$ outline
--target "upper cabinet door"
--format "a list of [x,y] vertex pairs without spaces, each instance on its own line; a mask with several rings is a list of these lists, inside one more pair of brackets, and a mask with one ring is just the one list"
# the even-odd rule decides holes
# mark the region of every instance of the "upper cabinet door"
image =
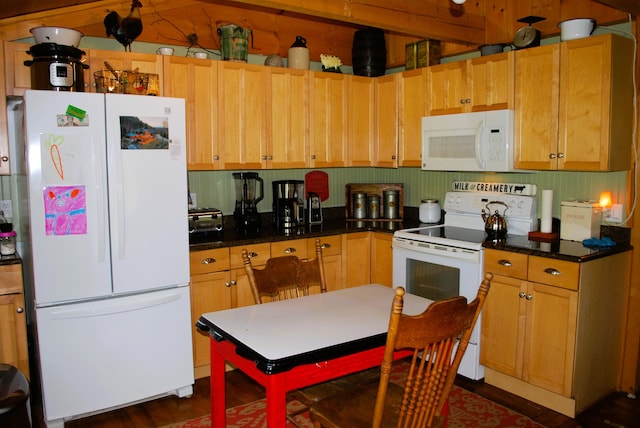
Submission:
[[222,151],[221,162],[221,167],[225,169],[263,169],[267,167],[267,144],[266,131],[267,127],[266,102],[266,67],[235,62],[223,61],[219,65],[218,75],[219,137]]
[[30,67],[24,65],[24,61],[34,59],[27,53],[31,45],[27,43],[8,42],[4,41],[4,56],[5,78],[6,95],[20,96],[24,95],[24,91],[31,88],[31,72]]
[[517,51],[516,56],[515,101],[515,131],[514,164],[516,168],[539,170],[557,169],[558,106],[560,54],[560,45],[554,44],[545,46]]
[[164,81],[162,56],[153,54],[139,53],[105,50],[91,49],[87,51],[90,76],[85,81],[85,86],[89,85],[91,92],[96,92],[94,73],[101,70],[106,70],[105,61],[117,71],[136,71],[142,73],[150,73],[158,75],[158,84],[159,86],[157,95],[163,96],[162,82]]
[[269,67],[267,68],[268,82],[267,104],[268,110],[268,156],[267,167],[272,168],[305,168],[309,166],[309,95],[308,88],[309,72],[303,70]]
[[375,79],[375,127],[376,131],[375,136],[375,166],[381,167],[396,168],[398,165],[398,98],[399,74],[382,76]]
[[219,169],[220,152],[217,131],[218,124],[217,77],[218,61],[203,60],[176,56],[164,56],[164,91],[166,96],[184,98],[186,102],[187,132],[187,165],[189,170],[214,170]]
[[514,80],[515,76],[514,65],[514,52],[507,52],[498,54],[483,56],[471,59],[467,61],[467,76],[466,85],[468,97],[470,100],[470,111],[482,111],[502,109],[514,109]]
[[347,157],[347,80],[345,75],[336,73],[311,72],[309,85],[310,103],[310,154],[311,160],[310,167],[314,168],[337,167],[345,167]]
[[368,77],[347,75],[348,101],[348,166],[374,166],[374,161],[373,150],[375,134],[374,113],[374,79]]
[[632,155],[631,151],[633,123],[633,41],[617,35],[606,35],[575,40],[561,44],[560,82],[559,132],[558,151],[565,155],[558,159],[558,168],[570,170],[599,171],[627,170],[631,168]]
[[427,67],[427,77],[428,115],[437,115],[461,113],[467,110],[467,106],[470,102],[466,93],[466,61],[457,61],[454,62]]
[[427,87],[426,68],[419,68],[419,69],[403,72],[398,82],[399,87],[398,102],[398,153],[399,157],[398,164],[405,167],[413,166],[417,167],[421,167],[422,127],[422,117],[427,116]]

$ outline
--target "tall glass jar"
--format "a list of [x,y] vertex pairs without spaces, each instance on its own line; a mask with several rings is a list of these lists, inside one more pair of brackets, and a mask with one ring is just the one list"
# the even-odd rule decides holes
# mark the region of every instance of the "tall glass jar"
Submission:
[[9,232],[0,232],[0,255],[4,256],[8,256],[16,254],[16,231],[11,231]]

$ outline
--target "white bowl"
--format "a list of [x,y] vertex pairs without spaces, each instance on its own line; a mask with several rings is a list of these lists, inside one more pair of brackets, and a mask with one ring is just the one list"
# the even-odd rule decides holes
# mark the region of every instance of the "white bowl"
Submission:
[[576,19],[572,19],[560,22],[558,25],[561,31],[561,41],[573,40],[588,37],[593,34],[597,25],[596,20],[589,18],[580,18]]
[[44,27],[35,27],[29,30],[34,36],[36,44],[45,43],[55,43],[60,45],[76,47],[77,48],[83,35],[81,32],[73,29],[60,27]]

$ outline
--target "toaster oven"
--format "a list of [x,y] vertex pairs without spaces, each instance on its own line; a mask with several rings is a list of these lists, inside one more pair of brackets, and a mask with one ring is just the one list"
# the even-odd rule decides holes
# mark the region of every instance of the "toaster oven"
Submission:
[[196,209],[191,209],[188,211],[189,227],[189,234],[210,233],[221,233],[223,230],[223,215],[221,210],[214,208],[200,208]]

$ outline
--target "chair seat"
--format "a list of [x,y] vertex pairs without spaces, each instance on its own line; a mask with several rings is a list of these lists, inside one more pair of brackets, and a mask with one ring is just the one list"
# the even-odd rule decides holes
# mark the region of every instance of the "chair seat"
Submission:
[[[345,427],[356,428],[372,427],[374,411],[378,389],[378,383],[369,385],[363,385],[352,388],[340,394],[336,394],[321,400],[311,406],[311,419],[321,421],[322,426],[329,428]],[[384,412],[381,428],[396,428],[404,390],[400,385],[389,383],[385,401]],[[441,417],[435,418],[430,428],[439,428],[444,426],[445,418]]]
[[374,384],[377,385],[380,379],[380,368],[377,366],[373,368],[348,375],[332,380],[293,391],[291,394],[294,398],[308,406],[310,406],[322,400],[335,395],[341,394],[355,387]]

